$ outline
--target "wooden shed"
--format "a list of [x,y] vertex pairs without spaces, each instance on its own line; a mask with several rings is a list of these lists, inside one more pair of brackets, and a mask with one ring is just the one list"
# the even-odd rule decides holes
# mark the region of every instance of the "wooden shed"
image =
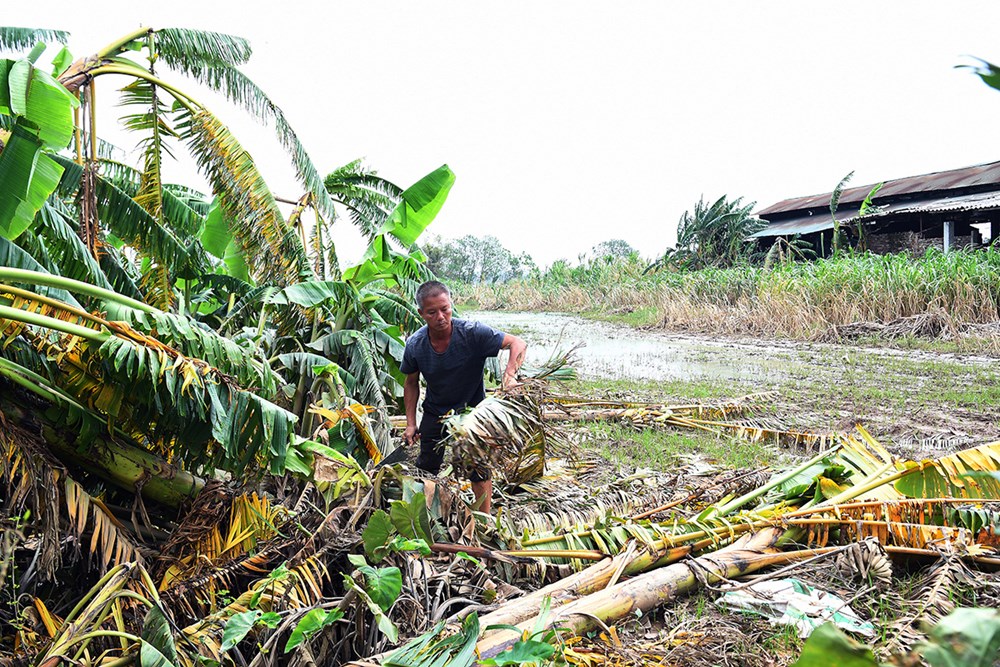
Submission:
[[[1000,161],[963,168],[885,181],[871,202],[876,206],[863,217],[858,215],[861,205],[876,184],[853,187],[843,191],[835,216],[853,246],[862,243],[869,249],[878,253],[909,251],[919,254],[932,245],[944,250],[960,247],[975,247],[996,241],[1000,235]],[[777,237],[789,238],[798,235],[812,243],[817,253],[826,254],[830,252],[834,222],[830,210],[832,191],[823,194],[787,199],[756,212],[769,226],[750,237],[763,245],[769,245]]]

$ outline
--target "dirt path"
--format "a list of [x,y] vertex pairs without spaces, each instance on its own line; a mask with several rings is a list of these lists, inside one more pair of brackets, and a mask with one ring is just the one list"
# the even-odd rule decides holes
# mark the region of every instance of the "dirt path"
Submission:
[[912,456],[929,455],[1000,439],[1000,363],[994,358],[803,342],[737,339],[646,331],[562,314],[491,312],[465,314],[522,337],[529,342],[529,362],[544,360],[553,350],[582,342],[577,367],[584,378],[595,380],[620,380],[640,391],[660,388],[665,396],[687,399],[705,396],[729,397],[757,391],[776,390],[775,415],[789,426],[817,430],[848,429],[859,421],[886,443]]

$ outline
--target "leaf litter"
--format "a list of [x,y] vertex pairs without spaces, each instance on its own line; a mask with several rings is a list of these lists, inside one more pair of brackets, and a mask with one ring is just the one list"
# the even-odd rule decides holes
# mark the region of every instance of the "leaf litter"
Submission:
[[[453,448],[459,458],[488,453],[500,473],[495,517],[470,510],[468,489],[449,474],[427,479],[405,463],[362,466],[348,457],[316,457],[312,479],[268,478],[260,490],[213,484],[177,518],[151,517],[164,537],[146,541],[158,571],[156,582],[140,567],[114,564],[126,551],[89,566],[119,573],[96,588],[87,619],[142,618],[125,589],[136,589],[170,613],[179,665],[232,660],[255,667],[305,662],[410,665],[528,664],[556,660],[579,666],[675,664],[791,664],[803,647],[795,632],[778,631],[761,618],[722,609],[713,601],[781,577],[837,596],[876,628],[875,652],[881,656],[910,651],[928,636],[927,629],[963,605],[996,606],[1000,444],[994,443],[924,462],[893,455],[861,426],[849,432],[788,431],[769,407],[772,393],[684,406],[575,398],[530,381],[519,394],[495,398],[454,432],[474,442]],[[731,469],[700,456],[679,457],[662,469],[616,465],[581,447],[585,424],[609,420],[636,429],[683,429],[713,433],[736,447],[744,441],[781,449],[792,463],[780,468]],[[53,648],[72,644],[87,625],[70,624],[65,603],[50,610],[40,598],[15,631],[19,647],[3,663],[53,656]],[[32,437],[6,423],[4,445]],[[118,656],[111,639],[98,639],[93,648]]]

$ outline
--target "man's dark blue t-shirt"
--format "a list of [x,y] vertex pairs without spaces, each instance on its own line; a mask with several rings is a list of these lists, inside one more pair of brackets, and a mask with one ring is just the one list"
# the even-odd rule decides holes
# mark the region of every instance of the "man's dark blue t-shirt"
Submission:
[[442,353],[436,352],[431,345],[427,326],[422,327],[407,340],[400,369],[402,373],[408,374],[419,371],[426,381],[427,389],[423,405],[423,413],[439,417],[452,410],[458,410],[477,405],[485,397],[483,375],[486,359],[499,353],[505,334],[482,323],[459,319],[452,319],[452,333],[448,348]]

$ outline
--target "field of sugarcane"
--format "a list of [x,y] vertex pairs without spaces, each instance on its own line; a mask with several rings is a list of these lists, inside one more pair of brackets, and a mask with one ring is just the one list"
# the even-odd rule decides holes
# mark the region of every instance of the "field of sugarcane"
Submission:
[[647,272],[649,263],[636,256],[585,260],[575,267],[560,261],[536,276],[498,284],[454,285],[457,301],[476,308],[580,313],[675,331],[825,341],[875,341],[907,345],[944,341],[949,348],[969,352],[1000,353],[1000,332],[996,324],[1000,310],[1000,255],[994,248],[943,253],[932,249],[922,256],[895,254],[846,253],[833,258],[786,262],[770,266],[746,264],[730,268]]
[[[43,42],[65,42],[57,31],[0,28],[0,43],[31,54],[0,64],[0,666],[181,667],[368,664],[436,667],[482,665],[825,664],[838,653],[865,665],[894,656],[908,664],[990,664],[1000,642],[996,584],[1000,443],[985,442],[927,461],[893,455],[866,428],[792,429],[767,394],[668,401],[573,393],[571,356],[561,355],[525,372],[520,387],[448,420],[452,463],[438,478],[415,471],[394,430],[402,409],[400,362],[406,334],[420,325],[413,293],[429,275],[416,241],[443,205],[456,176],[445,165],[403,189],[355,160],[322,175],[275,102],[240,71],[252,51],[239,37],[191,30],[141,28],[80,59],[61,50],[42,68]],[[780,463],[734,469],[702,457],[680,457],[659,468],[610,463],[589,443],[596,423],[639,433],[698,433],[735,448],[768,448]],[[283,210],[259,172],[250,151],[186,88],[192,81],[209,86],[274,130],[303,187],[297,204]],[[98,135],[104,120],[93,101],[107,74],[118,77],[125,126],[139,136],[142,158],[136,166],[120,161]],[[478,514],[457,471],[487,456],[496,474],[495,515]],[[334,224],[356,224],[370,245],[358,264],[343,266],[332,242]],[[208,193],[163,180],[163,159],[188,154],[211,186]],[[774,613],[775,584],[812,603]]]

